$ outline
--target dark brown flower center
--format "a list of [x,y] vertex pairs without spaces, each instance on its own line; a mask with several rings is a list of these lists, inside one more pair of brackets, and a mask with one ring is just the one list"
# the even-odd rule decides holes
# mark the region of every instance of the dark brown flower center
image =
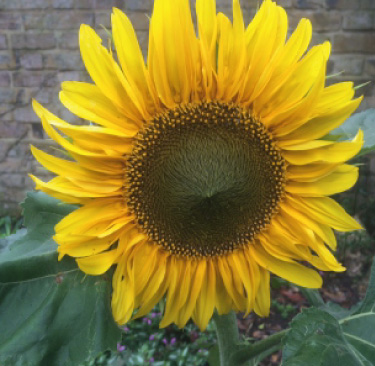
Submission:
[[247,111],[237,106],[212,102],[182,106],[158,116],[142,130],[138,133],[132,153],[128,160],[125,187],[128,205],[135,215],[141,229],[156,243],[160,244],[167,250],[177,255],[207,257],[222,255],[251,242],[267,225],[277,210],[284,192],[285,178],[285,162],[278,149],[263,124],[257,120]]

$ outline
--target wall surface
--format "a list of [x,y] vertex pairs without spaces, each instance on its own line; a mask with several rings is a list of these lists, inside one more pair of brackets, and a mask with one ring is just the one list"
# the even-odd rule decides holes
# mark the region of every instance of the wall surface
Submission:
[[[32,181],[27,175],[30,171],[41,176],[49,174],[39,167],[31,156],[29,147],[31,143],[48,151],[52,145],[45,137],[39,120],[31,109],[31,99],[34,98],[62,118],[72,122],[80,122],[62,107],[58,99],[59,86],[62,81],[69,80],[89,81],[82,63],[78,47],[78,29],[81,23],[89,24],[96,29],[106,42],[108,37],[103,27],[110,28],[110,13],[113,6],[124,9],[132,21],[137,31],[142,48],[146,53],[148,33],[148,17],[151,13],[152,0],[0,0],[0,213],[18,211],[18,202],[22,201],[26,191],[33,187]],[[306,17],[312,20],[314,30],[313,45],[329,39],[332,43],[333,53],[329,66],[329,74],[345,71],[336,80],[354,80],[358,85],[375,79],[375,0],[278,0],[279,4],[287,8],[291,30],[295,27],[301,17]],[[375,83],[373,82],[359,90],[366,96],[360,109],[375,108]],[[258,0],[241,0],[246,21],[250,21],[258,4]],[[217,0],[218,8],[229,15],[231,11],[231,0]]]

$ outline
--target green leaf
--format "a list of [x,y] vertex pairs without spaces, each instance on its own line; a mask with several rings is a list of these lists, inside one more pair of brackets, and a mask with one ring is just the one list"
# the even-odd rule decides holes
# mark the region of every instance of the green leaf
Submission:
[[[364,301],[347,312],[337,306],[322,307],[318,309],[314,308],[305,310],[292,321],[291,329],[285,338],[283,353],[283,366],[330,366],[334,365],[347,366],[375,366],[375,259],[372,266],[370,282]],[[334,315],[329,314],[328,311]]]
[[58,263],[55,241],[51,238],[54,232],[54,226],[67,214],[77,207],[63,204],[58,201],[41,193],[30,193],[23,205],[27,232],[15,238],[9,237],[0,254],[0,366],[75,366],[107,349],[116,349],[116,345],[122,333],[113,320],[110,307],[110,297],[111,289],[110,276],[85,276],[77,267],[74,260],[69,257]]
[[369,366],[373,364],[367,360],[361,355],[348,343],[338,322],[333,316],[321,310],[314,308],[305,310],[292,321],[291,328],[285,339],[285,347],[283,350],[283,366],[330,366],[334,365],[347,366]]
[[[0,256],[2,252],[6,250],[6,248],[14,242],[22,237],[26,234],[27,230],[25,229],[20,229],[15,233],[11,235],[7,236],[3,237],[5,238],[0,238]],[[1,256],[0,259],[1,261]]]
[[0,282],[4,283],[9,282],[24,281],[70,269],[76,268],[74,261],[70,260],[57,261],[57,244],[53,241],[54,227],[62,218],[74,210],[77,206],[61,204],[59,201],[40,192],[33,192],[28,194],[27,198],[23,204],[25,224],[27,227],[27,233],[19,238],[17,237],[18,233],[11,236],[6,240],[12,245],[7,245],[0,253]]
[[375,150],[375,109],[369,109],[363,112],[357,113],[352,116],[343,124],[339,127],[332,131],[326,138],[333,141],[337,141],[346,140],[354,138],[360,128],[364,133],[364,143],[363,147],[358,156],[364,155],[370,152]]

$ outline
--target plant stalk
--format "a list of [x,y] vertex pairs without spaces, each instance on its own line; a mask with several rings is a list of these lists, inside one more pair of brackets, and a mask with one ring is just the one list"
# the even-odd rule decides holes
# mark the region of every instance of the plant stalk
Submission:
[[246,362],[262,354],[261,359],[278,350],[283,346],[281,342],[283,338],[289,330],[287,329],[274,334],[260,341],[254,343],[250,345],[244,346],[232,355],[230,359],[232,366],[237,365],[237,366],[242,365]]
[[215,312],[213,317],[216,327],[220,359],[220,366],[234,366],[230,363],[230,359],[237,346],[239,339],[239,332],[238,328],[236,315],[234,311],[231,311],[230,313],[223,315],[219,315]]
[[324,305],[325,303],[320,294],[318,290],[301,287],[299,287],[300,292],[303,294],[311,305],[318,308],[319,307]]

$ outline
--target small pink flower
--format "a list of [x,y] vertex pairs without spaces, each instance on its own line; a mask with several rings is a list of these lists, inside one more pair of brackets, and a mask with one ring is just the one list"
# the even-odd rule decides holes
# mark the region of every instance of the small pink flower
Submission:
[[119,352],[123,352],[126,348],[126,346],[122,345],[119,343],[117,343],[117,351]]

